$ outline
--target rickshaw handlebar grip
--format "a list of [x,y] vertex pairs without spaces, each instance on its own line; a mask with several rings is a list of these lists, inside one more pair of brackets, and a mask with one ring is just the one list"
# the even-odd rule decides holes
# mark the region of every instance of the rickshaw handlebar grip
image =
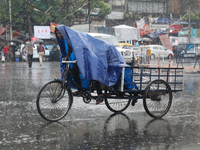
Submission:
[[62,61],[62,63],[76,63],[76,60],[72,61]]

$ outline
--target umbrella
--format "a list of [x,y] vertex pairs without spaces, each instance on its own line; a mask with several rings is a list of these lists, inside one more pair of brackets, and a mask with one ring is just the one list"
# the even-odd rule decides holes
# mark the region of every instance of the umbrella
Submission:
[[42,43],[45,42],[41,39],[36,39],[32,41],[34,44]]
[[27,42],[24,44],[32,46],[35,45],[31,42]]
[[142,41],[146,42],[153,41],[149,38],[141,38],[137,41]]

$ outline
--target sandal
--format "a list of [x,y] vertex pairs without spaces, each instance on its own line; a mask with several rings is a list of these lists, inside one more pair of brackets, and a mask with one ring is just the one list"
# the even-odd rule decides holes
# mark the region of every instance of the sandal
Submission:
[[96,105],[101,104],[99,103],[103,102],[104,98],[104,95],[99,95],[96,100]]
[[73,96],[82,96],[83,94],[81,92],[77,91],[75,92],[73,92]]

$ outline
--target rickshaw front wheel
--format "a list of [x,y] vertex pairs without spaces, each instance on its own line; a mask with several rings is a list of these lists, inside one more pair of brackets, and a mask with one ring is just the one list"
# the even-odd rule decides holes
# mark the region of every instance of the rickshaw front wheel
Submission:
[[53,80],[44,85],[39,92],[37,96],[37,102],[36,100],[37,109],[41,117],[46,120],[49,121],[53,122],[58,121],[67,115],[67,114],[70,109],[73,102],[73,98],[71,90],[66,84],[64,87],[62,81],[58,80]]
[[109,97],[105,98],[105,103],[108,109],[113,112],[118,113],[122,112],[127,109],[131,101],[131,99],[126,99],[122,97],[118,97],[117,96],[113,97]]

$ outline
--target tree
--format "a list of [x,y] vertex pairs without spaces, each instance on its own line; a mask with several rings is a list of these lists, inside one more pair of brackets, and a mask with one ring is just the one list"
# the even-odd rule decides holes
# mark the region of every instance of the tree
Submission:
[[[12,0],[12,25],[14,26],[17,24],[21,24],[26,32],[27,30],[30,36],[32,36],[33,32],[33,25],[50,25],[50,22],[55,22],[61,20],[61,19],[64,14],[60,14],[59,11],[59,10],[62,5],[62,4],[60,0],[44,0],[40,1],[28,0]],[[1,22],[4,26],[5,25],[9,24],[9,15],[8,11],[9,9],[8,0],[7,1],[1,4],[0,7],[0,24]],[[47,13],[46,11],[51,7],[51,8]]]
[[[49,26],[51,22],[57,23],[58,24],[60,23],[68,25],[71,23],[71,19],[76,17],[76,12],[82,13],[83,15],[88,16],[80,8],[84,7],[83,6],[87,7],[88,1],[89,0],[36,0],[38,1],[32,0],[12,0],[12,12],[11,10],[12,16],[12,25],[13,27],[18,24],[27,32],[28,32],[31,37],[33,33],[33,26],[36,25],[47,25]],[[100,8],[100,11],[99,16],[103,18],[105,18],[111,11],[109,5],[100,0],[90,0],[91,2],[91,8],[95,8],[96,7]],[[4,25],[4,26],[9,24],[9,7],[8,0],[6,1],[1,3],[0,8],[0,23]]]
[[[102,0],[89,0],[90,2],[90,6],[91,10],[95,8],[100,8],[99,17],[102,18],[106,18],[107,15],[111,13],[111,9],[109,5]],[[87,9],[88,7],[88,5],[83,8]]]
[[[195,14],[191,12],[191,16],[190,14],[191,20],[193,22],[197,22],[198,24],[199,19],[198,14]],[[183,20],[188,21],[189,19],[189,14],[187,14],[183,19]]]

